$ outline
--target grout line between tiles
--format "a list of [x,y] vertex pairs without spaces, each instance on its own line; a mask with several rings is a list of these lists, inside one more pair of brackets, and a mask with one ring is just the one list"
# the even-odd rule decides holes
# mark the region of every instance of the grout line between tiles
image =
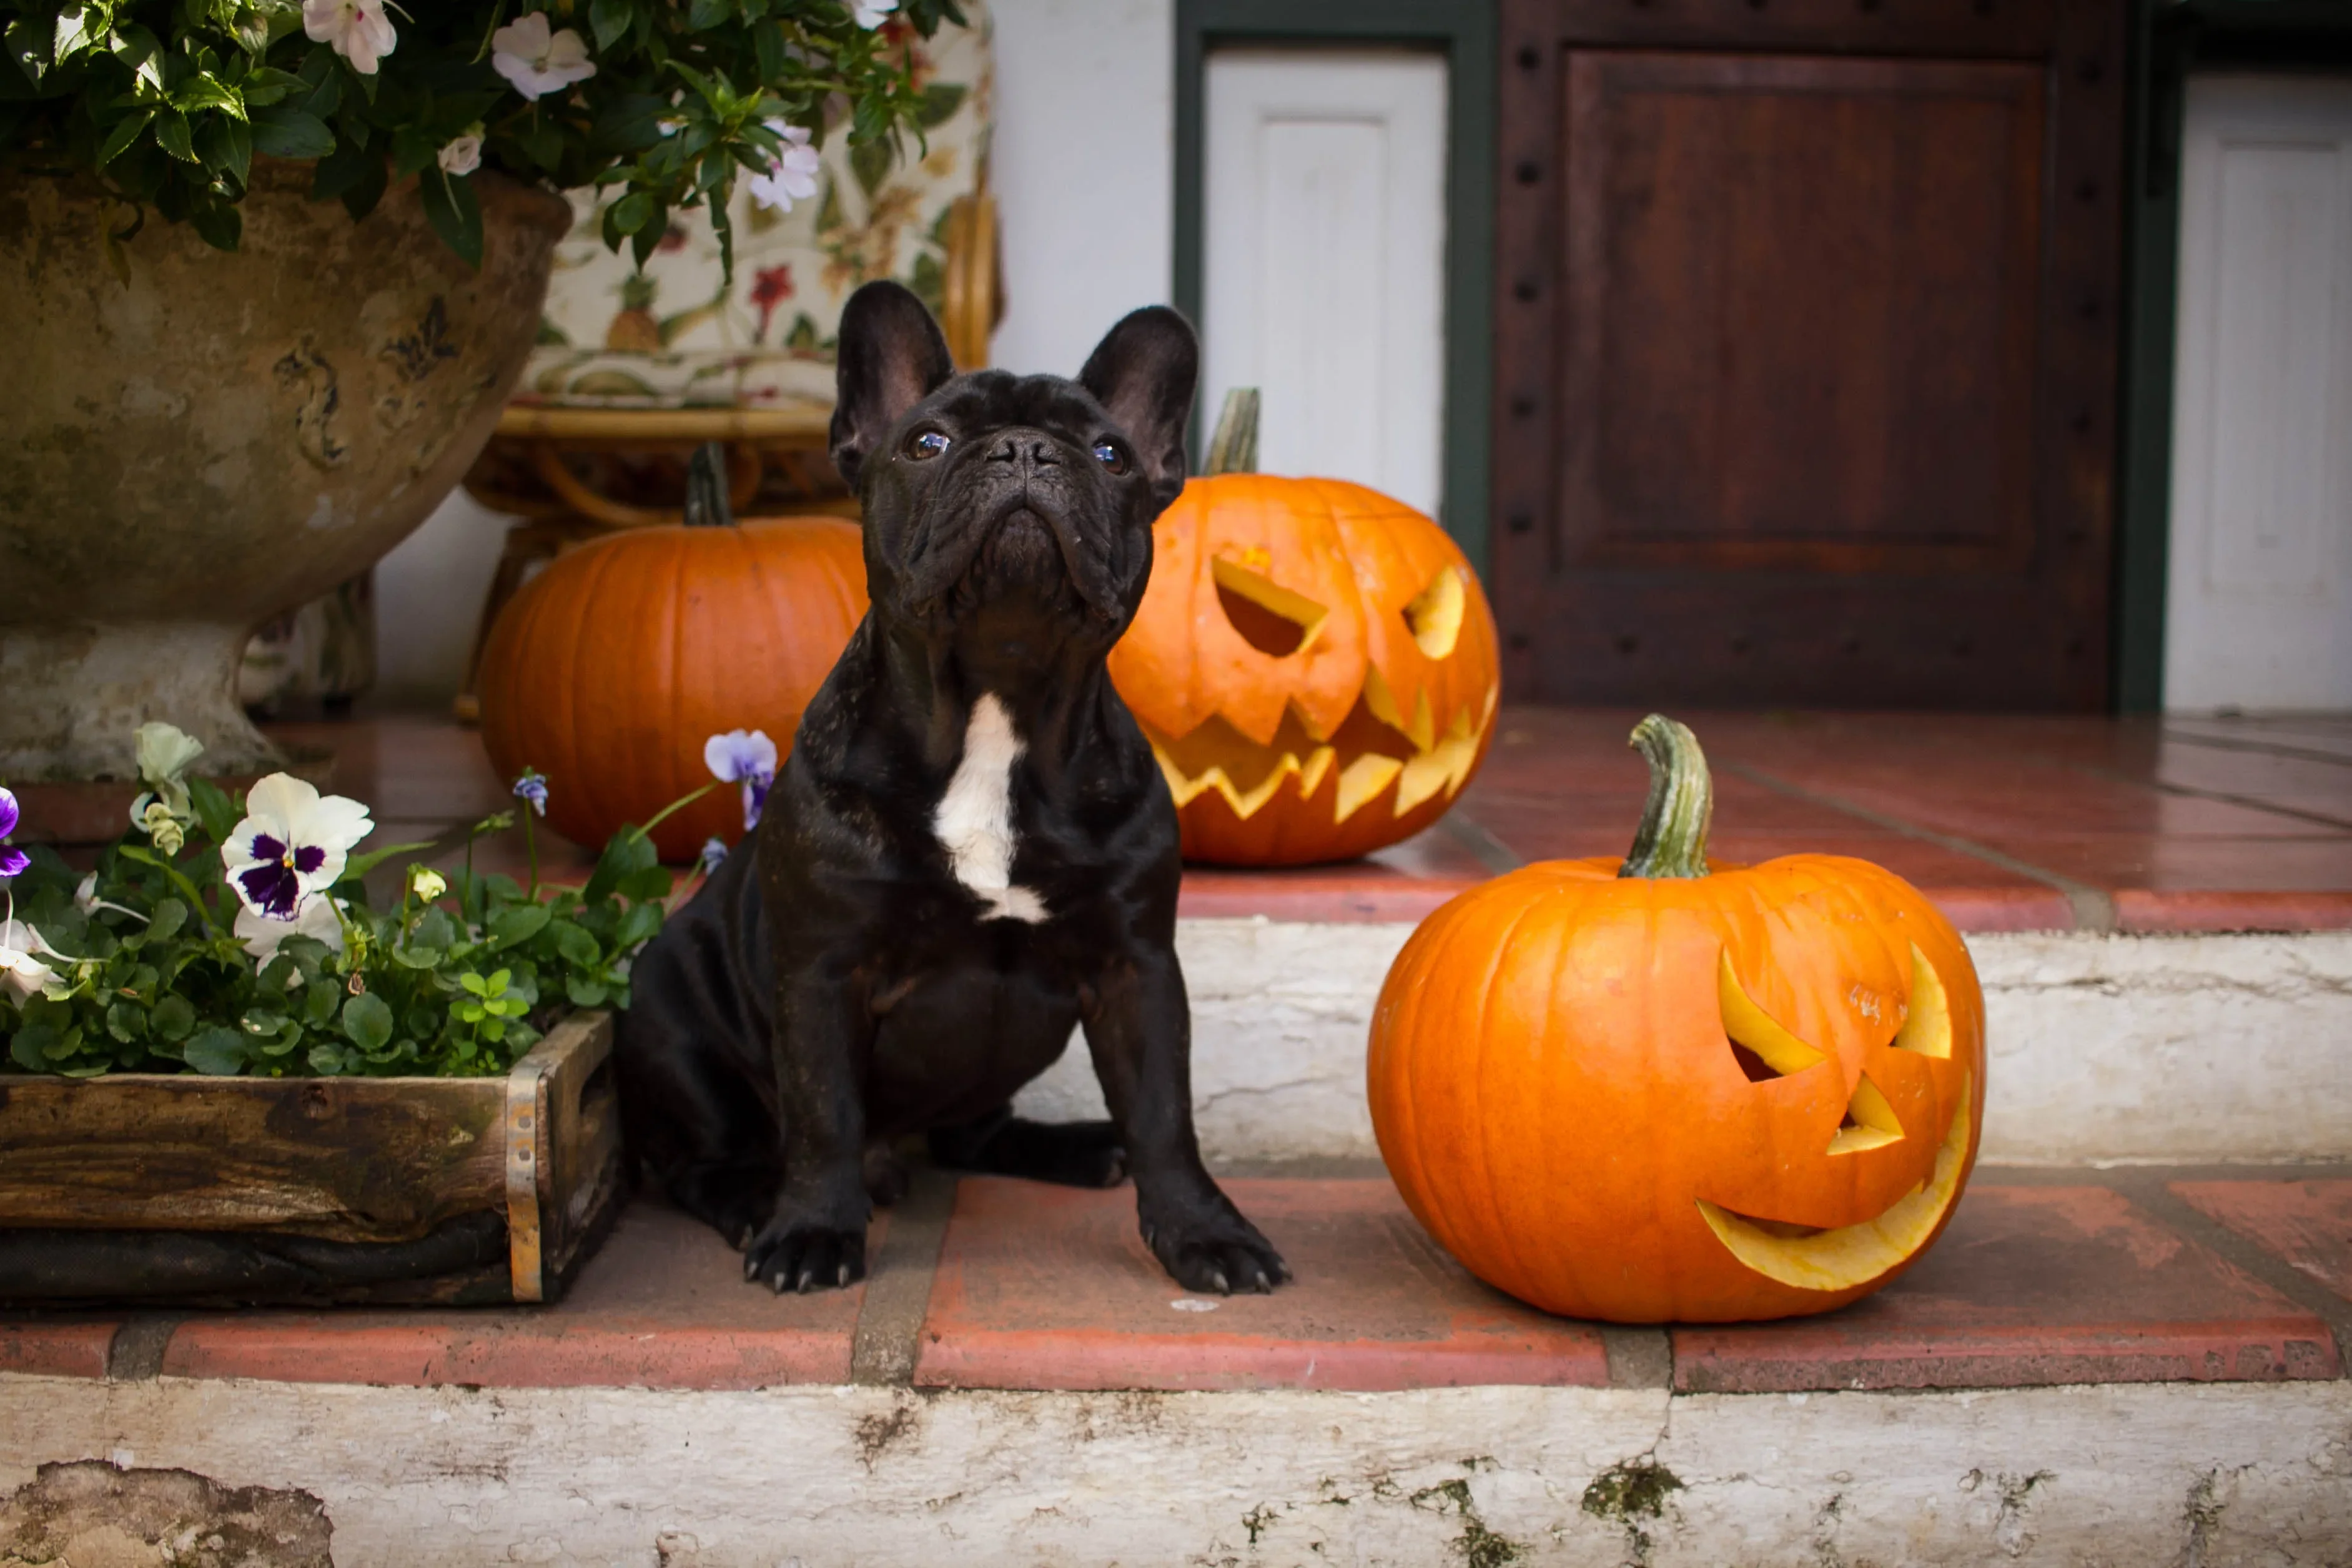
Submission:
[[2201,735],[2166,727],[2160,731],[2160,738],[2167,743],[2192,745],[2210,748],[2312,761],[2339,767],[2352,768],[2352,755],[2288,745]]
[[2232,792],[2179,784],[2158,779],[2143,779],[2095,765],[2044,758],[2056,764],[2110,782],[2147,789],[2174,796],[2207,800],[2277,815],[2341,831],[2352,831],[2352,820],[2286,806]]
[[110,1341],[107,1356],[106,1377],[110,1381],[144,1381],[159,1377],[169,1342],[188,1315],[184,1313],[143,1313],[131,1316],[120,1326]]
[[1927,829],[1835,795],[1800,785],[1745,763],[1719,762],[1718,768],[1791,798],[1835,810],[1902,836],[1968,855],[2051,887],[2063,894],[2072,908],[2076,930],[2111,935],[2118,929],[2114,900],[2108,893],[2093,885],[2036,865],[1971,840]]
[[2352,1376],[2352,1302],[2251,1239],[2210,1217],[2170,1190],[2169,1183],[2181,1174],[2160,1166],[2099,1172],[2102,1180],[2168,1228],[2179,1232],[2323,1319],[2335,1337],[2341,1376]]
[[873,1260],[853,1336],[850,1380],[861,1385],[906,1387],[912,1385],[919,1350],[919,1341],[957,1190],[956,1176],[924,1164],[909,1168],[908,1191],[893,1208],[887,1236]]
[[1458,805],[1440,818],[1440,824],[1491,873],[1500,875],[1521,868],[1528,862],[1494,833],[1474,819],[1463,806]]

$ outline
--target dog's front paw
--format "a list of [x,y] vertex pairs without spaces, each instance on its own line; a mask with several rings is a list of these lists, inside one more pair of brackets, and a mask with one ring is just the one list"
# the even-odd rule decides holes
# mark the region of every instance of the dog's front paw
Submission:
[[780,1214],[762,1229],[746,1250],[745,1279],[767,1283],[776,1293],[844,1288],[866,1276],[864,1228],[846,1228]]
[[1142,1224],[1143,1239],[1170,1275],[1187,1290],[1229,1295],[1236,1290],[1269,1293],[1276,1285],[1288,1282],[1293,1276],[1280,1255],[1249,1221],[1226,1205],[1224,1213],[1155,1220],[1146,1218]]

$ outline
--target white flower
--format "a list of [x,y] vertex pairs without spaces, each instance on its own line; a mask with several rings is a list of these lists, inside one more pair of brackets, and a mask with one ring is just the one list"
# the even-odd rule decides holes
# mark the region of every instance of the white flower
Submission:
[[385,13],[384,0],[303,0],[302,7],[305,34],[313,42],[328,42],[362,75],[375,74],[380,57],[395,50],[397,35]]
[[122,914],[145,922],[149,917],[129,907],[97,897],[98,875],[91,872],[78,886],[75,896],[76,906],[86,916],[94,915],[99,910],[109,910]]
[[331,886],[343,873],[349,851],[374,829],[364,804],[339,796],[321,797],[312,785],[280,772],[257,780],[247,796],[247,813],[221,850],[225,873],[248,911],[283,923],[294,920],[302,900]]
[[854,17],[859,26],[870,30],[879,27],[897,6],[898,0],[851,0]]
[[129,811],[132,827],[153,835],[149,818],[151,809],[160,802],[171,817],[184,821],[192,816],[192,808],[184,779],[185,773],[205,748],[201,742],[168,723],[152,721],[142,725],[137,731],[137,764],[141,778],[150,788],[135,799]]
[[821,162],[819,152],[810,145],[811,132],[804,127],[788,125],[775,119],[763,121],[767,129],[782,138],[787,144],[765,173],[754,176],[746,183],[749,193],[756,204],[789,213],[796,201],[813,198],[817,193]]
[[595,75],[597,68],[589,60],[586,42],[577,31],[568,28],[551,31],[545,11],[534,11],[492,33],[493,66],[522,96],[532,100]]
[[469,131],[454,138],[441,148],[437,155],[438,167],[450,175],[467,175],[476,171],[480,165],[482,140],[480,134]]
[[37,994],[58,995],[68,988],[54,969],[34,955],[65,957],[51,947],[35,928],[12,917],[0,922],[0,988],[5,988],[21,1003]]
[[442,897],[447,891],[446,880],[440,873],[426,866],[417,865],[411,868],[409,875],[409,884],[412,891],[420,901],[429,904]]
[[318,940],[338,954],[344,948],[343,926],[332,901],[322,894],[306,897],[292,919],[280,919],[258,914],[249,907],[239,909],[232,932],[243,944],[245,951],[263,965],[275,956],[280,945],[289,937],[301,936]]

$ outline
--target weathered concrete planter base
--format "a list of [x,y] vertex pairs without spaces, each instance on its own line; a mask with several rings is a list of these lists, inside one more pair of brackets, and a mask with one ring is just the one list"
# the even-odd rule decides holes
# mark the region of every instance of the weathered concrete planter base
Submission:
[[235,703],[236,667],[247,632],[262,619],[320,593],[388,551],[444,498],[488,438],[535,335],[552,249],[571,218],[562,199],[487,173],[475,178],[485,222],[485,262],[477,273],[437,240],[410,184],[393,192],[365,221],[309,199],[310,166],[257,160],[239,253],[214,252],[190,229],[152,216],[122,249],[128,281],[110,263],[104,237],[126,214],[95,187],[18,167],[0,173],[0,340],[10,354],[9,434],[0,451],[0,778],[26,780],[135,778],[133,731],[143,719],[170,719],[207,745],[206,768],[230,774],[267,771],[280,760]]

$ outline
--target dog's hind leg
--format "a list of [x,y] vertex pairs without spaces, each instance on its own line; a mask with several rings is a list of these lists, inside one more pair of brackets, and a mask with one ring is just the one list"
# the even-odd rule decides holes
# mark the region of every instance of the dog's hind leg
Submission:
[[967,1124],[931,1130],[928,1144],[933,1159],[948,1168],[982,1174],[1003,1175],[1080,1187],[1108,1187],[1118,1185],[1126,1176],[1126,1152],[1116,1125],[1108,1120],[1062,1124],[1041,1123],[1015,1116],[1008,1103]]

